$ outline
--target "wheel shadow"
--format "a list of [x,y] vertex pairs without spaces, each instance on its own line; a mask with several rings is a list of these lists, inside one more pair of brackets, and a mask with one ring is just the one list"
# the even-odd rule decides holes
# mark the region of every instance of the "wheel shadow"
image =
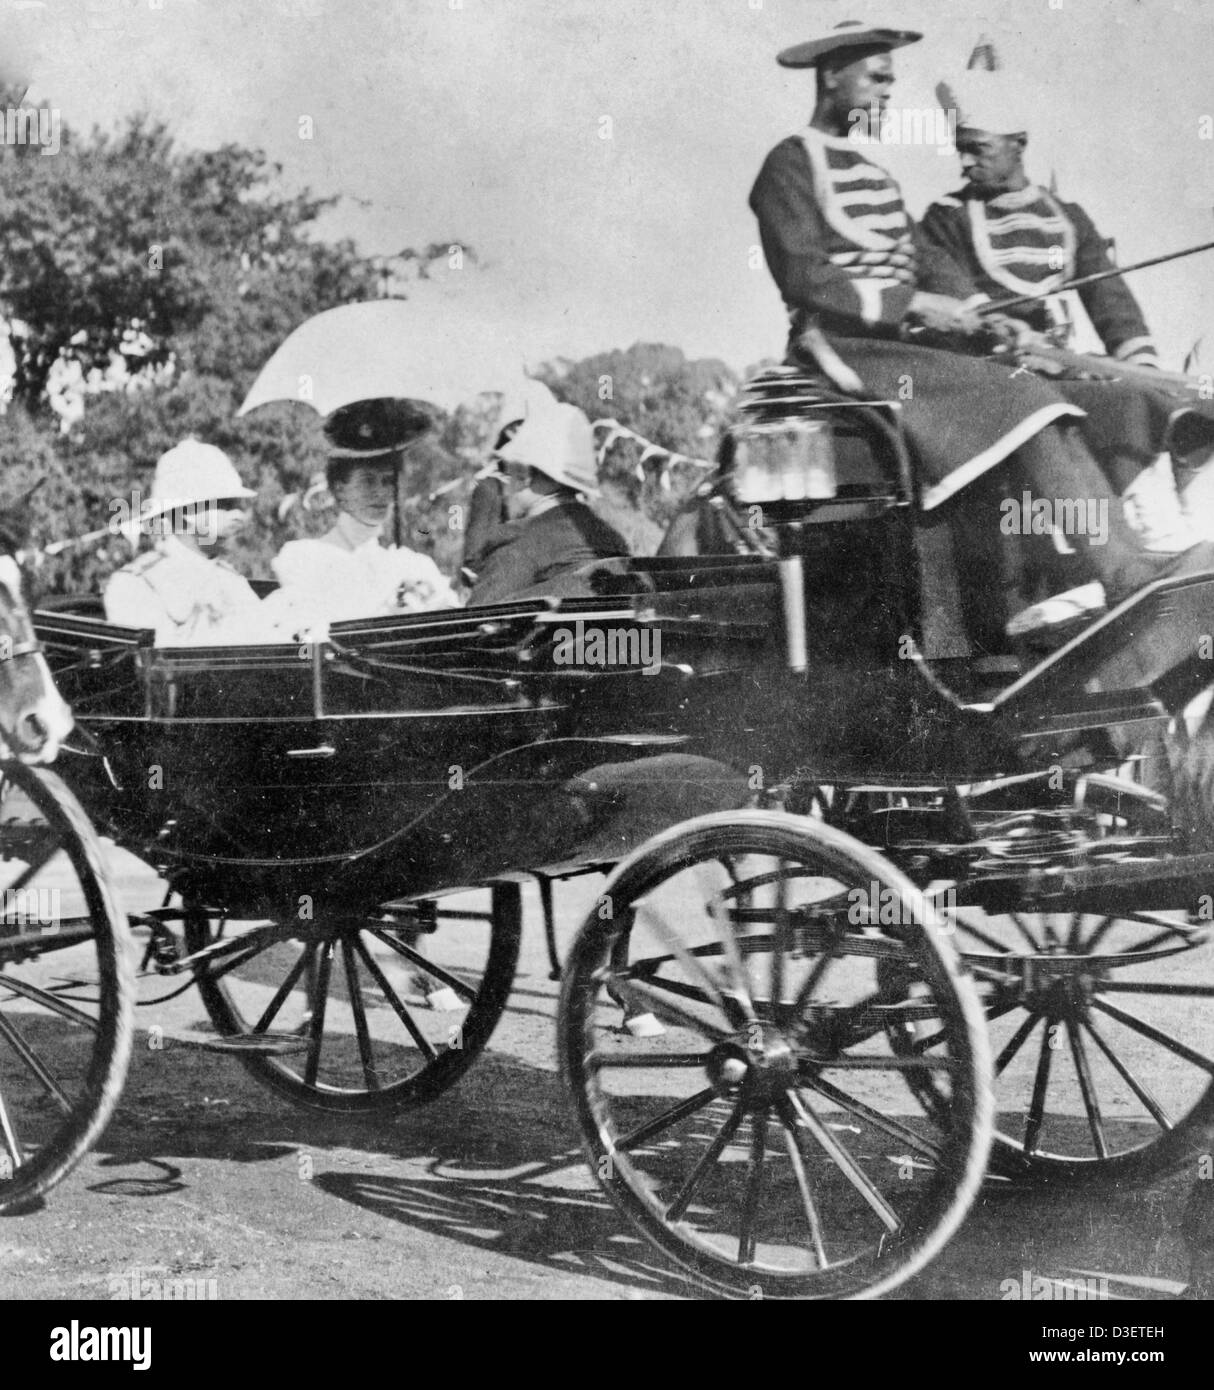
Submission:
[[[580,1274],[649,1296],[707,1296],[629,1228],[598,1188],[586,1164],[558,1077],[508,1056],[487,1053],[448,1094],[417,1110],[367,1118],[307,1112],[290,1106],[263,1089],[234,1062],[183,1052],[170,1096],[165,1094],[163,1068],[150,1058],[137,1058],[123,1104],[97,1146],[88,1191],[152,1199],[200,1185],[194,1173],[185,1178],[180,1160],[262,1164],[306,1164],[311,1185],[330,1196],[416,1230],[524,1261],[565,1275]],[[351,1151],[372,1171],[349,1172]]]
[[447,1164],[434,1164],[433,1176],[421,1179],[325,1173],[315,1181],[327,1193],[386,1219],[489,1253],[520,1259],[564,1276],[580,1275],[628,1288],[639,1296],[714,1297],[664,1263],[642,1238],[625,1227],[622,1218],[598,1192],[590,1189],[581,1153],[556,1154],[519,1170],[462,1171]]

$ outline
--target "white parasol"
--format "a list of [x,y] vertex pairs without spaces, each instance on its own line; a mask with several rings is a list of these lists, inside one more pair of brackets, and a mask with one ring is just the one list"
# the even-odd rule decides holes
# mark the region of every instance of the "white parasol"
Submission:
[[262,369],[239,410],[240,416],[274,401],[303,401],[325,417],[346,404],[379,398],[423,401],[448,412],[486,392],[512,394],[523,389],[525,376],[522,352],[500,330],[486,331],[484,323],[454,309],[441,311],[406,300],[384,299],[339,307],[316,315],[291,333]]

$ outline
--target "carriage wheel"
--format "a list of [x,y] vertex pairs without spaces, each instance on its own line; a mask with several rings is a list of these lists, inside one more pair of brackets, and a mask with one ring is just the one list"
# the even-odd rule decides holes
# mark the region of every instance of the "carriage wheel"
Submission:
[[0,765],[0,1097],[0,1212],[18,1212],[31,1206],[67,1174],[98,1139],[121,1093],[131,1048],[134,971],[125,918],[112,891],[96,834],[75,798],[55,773],[7,762]]
[[[979,987],[989,1021],[996,1085],[997,1120],[991,1167],[1006,1177],[1069,1182],[1142,1180],[1175,1171],[1209,1146],[1214,1112],[1214,949],[1209,923],[1186,923],[1183,913],[1125,912],[1116,916],[1071,912],[991,916],[967,907],[950,914],[959,949]],[[921,1018],[891,1025],[891,1041],[906,1057],[935,1055],[939,1025]],[[925,1104],[933,1104],[931,1075],[907,1073]]]
[[[617,867],[573,946],[564,978],[559,1025],[562,1066],[592,1169],[614,1204],[657,1246],[714,1290],[751,1297],[873,1297],[890,1291],[926,1264],[956,1231],[982,1180],[990,1138],[991,1108],[985,1026],[974,988],[961,975],[919,892],[890,863],[840,831],[778,813],[755,811],[702,816],[653,839]],[[908,1059],[893,1051],[884,1031],[888,1016],[926,1009],[943,1022],[942,1047],[930,1057]],[[665,1026],[660,1037],[635,1037],[619,1027],[619,998],[652,1011]],[[853,926],[856,905],[875,895],[897,908],[900,925],[882,929]],[[898,1080],[907,1070],[928,1072],[937,1084],[928,1110]],[[883,962],[897,962],[902,976],[893,988],[880,975]]]
[[517,964],[521,934],[521,890],[517,884],[495,884],[489,913],[444,913],[440,903],[432,920],[390,908],[341,917],[320,911],[315,922],[286,924],[239,922],[215,916],[213,910],[187,898],[184,911],[185,939],[190,954],[222,940],[246,940],[248,948],[195,966],[198,987],[211,1022],[254,1077],[291,1101],[315,1109],[339,1113],[399,1111],[428,1102],[456,1083],[485,1045],[505,1008]]
[[[1064,900],[1053,913],[988,914],[970,905],[948,913],[957,946],[981,992],[989,1023],[996,1084],[996,1131],[991,1168],[1014,1179],[1076,1183],[1149,1179],[1182,1168],[1197,1152],[1208,1152],[1214,1111],[1214,948],[1210,920],[1186,920],[1184,912],[1123,910],[1105,914],[1067,910]],[[1168,849],[1175,807],[1120,779],[1092,775],[1084,780],[1083,805],[1100,816],[1089,829],[1089,853],[1100,855],[1103,834],[1111,856],[1149,861]],[[891,1042],[907,1055],[932,1055],[936,1028],[920,1018],[891,1025]],[[931,1105],[931,1077],[909,1072],[907,1079]]]

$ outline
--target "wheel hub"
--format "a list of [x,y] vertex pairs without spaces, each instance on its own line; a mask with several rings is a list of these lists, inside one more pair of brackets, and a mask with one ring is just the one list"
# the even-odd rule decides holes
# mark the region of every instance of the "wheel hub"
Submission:
[[710,1085],[725,1099],[741,1101],[746,1109],[759,1109],[769,1105],[795,1083],[797,1074],[795,1054],[788,1040],[775,1028],[765,1024],[752,1024],[746,1041],[730,1041],[717,1044],[707,1057],[706,1072]]

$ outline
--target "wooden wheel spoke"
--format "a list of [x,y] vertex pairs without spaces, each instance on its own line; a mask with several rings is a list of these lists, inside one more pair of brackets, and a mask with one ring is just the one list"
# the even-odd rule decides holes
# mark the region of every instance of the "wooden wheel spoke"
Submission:
[[657,1116],[641,1125],[616,1142],[616,1149],[628,1151],[647,1142],[652,1138],[699,1111],[716,1098],[717,1093],[711,1086],[692,1096],[667,1108]]
[[803,1087],[814,1091],[877,1128],[936,1162],[940,1162],[942,1152],[940,1146],[901,1122],[885,1115],[819,1077],[812,1080],[802,1078],[801,1083]]
[[787,1095],[796,1118],[839,1169],[890,1232],[900,1229],[901,1221],[872,1181],[855,1160],[844,1143],[831,1133],[797,1092],[791,1090]]
[[682,1219],[700,1182],[710,1169],[717,1162],[739,1127],[744,1117],[743,1108],[739,1103],[722,1124],[720,1128],[668,1205],[666,1219],[674,1223]]
[[820,1269],[825,1269],[828,1264],[820,1218],[813,1195],[811,1182],[801,1150],[799,1128],[796,1121],[796,1115],[785,1097],[776,1105],[784,1133],[784,1138],[809,1229],[812,1249]]
[[312,948],[311,958],[315,965],[314,977],[310,978],[309,1001],[312,1012],[309,1031],[309,1041],[305,1067],[305,1083],[312,1087],[316,1085],[323,1042],[325,1017],[332,961],[333,942],[327,941]]
[[633,976],[630,967],[628,976],[617,977],[612,983],[612,989],[617,984],[625,982],[635,985],[639,984],[649,989],[659,990],[676,997],[709,1006],[712,1002],[706,992],[697,986],[659,976]]
[[725,1041],[732,1035],[729,1031],[706,1021],[691,1011],[677,1004],[659,989],[648,983],[615,976],[610,983],[628,1002],[644,1004],[659,1019],[676,1027],[688,1027],[713,1042]]
[[248,963],[262,953],[264,947],[260,944],[236,955],[223,957],[220,961],[206,966],[208,975],[213,980],[218,979]]
[[70,1115],[72,1108],[71,1100],[37,1052],[11,1021],[0,1010],[0,1038],[3,1038],[64,1113]]
[[452,989],[465,1000],[470,1002],[476,999],[480,989],[434,963],[423,954],[397,939],[391,934],[375,927],[368,927],[370,933],[396,951],[406,959]]
[[310,963],[315,948],[309,948],[301,952],[297,960],[281,983],[260,1017],[254,1025],[251,1031],[256,1034],[265,1032],[279,1012],[283,1004]]
[[785,968],[785,959],[792,946],[790,917],[787,904],[788,892],[788,880],[783,860],[777,865],[776,898],[772,952],[770,967],[770,993],[773,1015],[778,1021],[783,1003]]
[[953,912],[950,919],[955,925],[958,932],[968,934],[998,954],[1009,954],[1009,948],[997,938],[985,931],[979,928],[970,920],[961,916],[959,912]]
[[[748,972],[729,912],[725,908],[722,894],[715,891],[702,872],[706,866],[699,864],[695,866],[695,874],[706,899],[707,912],[719,936],[728,977],[724,991],[736,1001],[744,1022],[754,1022],[755,1015]],[[726,865],[728,873],[733,871]]]
[[1090,1017],[1084,1017],[1083,1024],[1106,1058],[1163,1130],[1168,1131],[1174,1127],[1172,1121],[1151,1093],[1130,1070],[1095,1027]]
[[[1139,954],[1154,950],[1164,946],[1171,946],[1173,954],[1178,953],[1188,948],[1185,943],[1189,942],[1197,933],[1174,929],[1170,931],[1162,931],[1140,942],[1134,944],[1132,951]],[[1113,956],[1113,963],[1117,958]]]
[[1162,996],[1175,996],[1195,998],[1214,998],[1214,985],[1204,984],[1149,982],[1140,982],[1120,980],[1104,980],[1099,984],[1100,993],[1132,993]]
[[1021,913],[1009,913],[1010,919],[1031,947],[1034,954],[1042,952],[1044,942],[1033,934]]
[[[1006,1015],[1019,1007],[1019,1000],[1013,996],[996,996],[986,1007],[985,1016],[988,1023]],[[911,1055],[921,1055],[933,1047],[947,1040],[950,1035],[948,1029],[942,1028],[936,1032],[914,1040],[910,1049]]]
[[0,1091],[0,1139],[11,1158],[13,1169],[19,1168],[23,1162],[23,1152],[15,1124],[5,1103],[2,1091]]
[[1108,1149],[1104,1134],[1103,1121],[1092,1075],[1084,1046],[1081,1031],[1073,1019],[1067,1019],[1067,1031],[1078,1081],[1097,1157],[1103,1159],[1108,1157]]
[[766,1140],[770,1110],[766,1106],[751,1115],[751,1136],[748,1181],[739,1219],[739,1246],[738,1263],[744,1265],[753,1264],[755,1251],[755,1224],[760,1209],[766,1159]]
[[374,1091],[381,1087],[375,1066],[373,1052],[358,975],[355,952],[349,937],[343,936],[342,947],[347,986],[354,1019],[357,1042],[363,1074],[369,1090]]
[[1208,1058],[1140,1018],[1100,998],[1093,998],[1092,1006],[1157,1044],[1214,1076],[1214,1061]]
[[1010,1063],[1031,1034],[1041,1015],[1029,1012],[997,1057],[994,1064],[994,1076],[999,1077]]
[[823,952],[818,957],[798,992],[791,1011],[794,1018],[799,1017],[809,1003],[829,968],[837,961],[841,942],[835,941]]
[[355,943],[355,948],[361,961],[374,980],[387,1002],[428,1061],[432,1062],[438,1057],[438,1052],[418,1027],[413,1017],[396,994],[383,972],[368,951],[360,938]]
[[702,959],[688,948],[681,939],[677,930],[670,925],[662,914],[648,902],[638,902],[634,910],[637,917],[643,915],[687,974],[690,980],[698,980],[714,1004],[728,1017],[728,1011],[719,981],[704,964]]
[[1076,947],[1088,953],[1094,952],[1095,948],[1113,928],[1119,919],[1112,916],[1104,916],[1097,925],[1087,939],[1076,943]]
[[1047,1015],[1039,1055],[1032,1096],[1026,1122],[1023,1144],[1023,1150],[1026,1155],[1035,1152],[1044,1120],[1045,1108],[1052,1057],[1052,1049],[1050,1045],[1050,1032],[1056,1021],[1052,1015]]
[[97,1020],[73,1005],[59,995],[5,974],[0,977],[0,985],[14,993],[40,1004],[47,1009],[72,1022],[96,1032],[98,1027]]

